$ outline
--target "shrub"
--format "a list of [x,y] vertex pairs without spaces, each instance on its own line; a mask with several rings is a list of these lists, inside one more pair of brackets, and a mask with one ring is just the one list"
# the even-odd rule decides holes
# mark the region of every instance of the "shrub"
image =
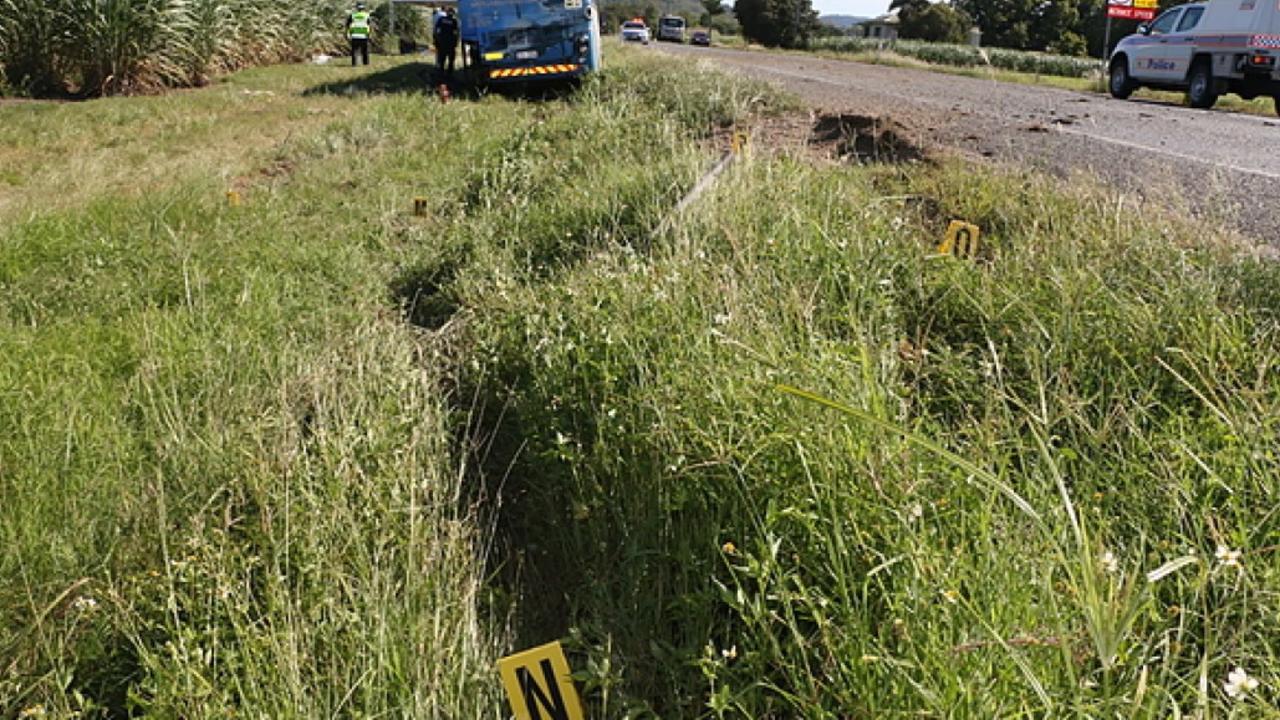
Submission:
[[[1097,70],[1098,62],[1088,58],[995,48],[976,48],[966,45],[900,40],[889,43],[879,39],[842,37],[817,39],[813,44],[814,49],[845,53],[854,53],[885,49],[890,49],[897,54],[935,64],[962,67],[976,67],[986,65],[999,69],[1065,77],[1084,77]],[[1065,37],[1063,43],[1070,42]]]

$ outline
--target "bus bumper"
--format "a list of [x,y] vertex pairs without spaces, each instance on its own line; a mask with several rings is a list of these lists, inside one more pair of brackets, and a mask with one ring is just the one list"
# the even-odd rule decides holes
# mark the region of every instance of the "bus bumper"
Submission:
[[507,67],[498,67],[488,66],[481,69],[482,77],[489,82],[524,81],[532,79],[550,79],[576,77],[583,74],[586,70],[586,65],[578,63],[550,63],[542,65]]

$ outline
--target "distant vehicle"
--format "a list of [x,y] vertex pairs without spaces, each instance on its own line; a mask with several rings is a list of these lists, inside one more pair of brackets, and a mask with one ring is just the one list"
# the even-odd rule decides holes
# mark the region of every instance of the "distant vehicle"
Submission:
[[647,45],[650,41],[650,31],[642,19],[633,19],[623,23],[621,27],[621,35],[623,40],[631,42],[641,42]]
[[659,18],[657,37],[658,41],[671,41],[683,43],[685,40],[686,22],[683,17],[675,15],[667,15]]
[[692,45],[699,46],[710,46],[711,42],[711,37],[709,32],[700,30],[692,33],[690,41]]
[[1280,10],[1275,2],[1251,0],[1209,0],[1168,9],[1148,25],[1140,25],[1137,33],[1123,38],[1112,52],[1109,63],[1109,91],[1114,98],[1125,99],[1140,87],[1186,90],[1189,105],[1198,108],[1211,108],[1222,94],[1232,92],[1249,101],[1262,95],[1272,97],[1280,114],[1280,68],[1276,65],[1280,51]]
[[464,54],[474,78],[481,83],[497,83],[574,78],[599,69],[601,62],[601,46],[597,0],[564,0],[560,2],[527,3],[510,0],[458,0],[460,35]]

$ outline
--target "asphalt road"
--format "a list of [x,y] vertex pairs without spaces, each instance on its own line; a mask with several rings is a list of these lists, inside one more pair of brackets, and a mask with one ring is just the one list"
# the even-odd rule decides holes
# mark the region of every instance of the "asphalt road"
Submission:
[[1280,118],[1201,110],[1148,101],[1118,101],[1102,95],[816,57],[657,43],[651,47],[682,57],[703,59],[730,70],[778,84],[819,110],[889,117],[905,125],[922,145],[948,148],[965,155],[1028,165],[1065,176],[1082,171],[1155,203],[1170,204],[1220,219],[1261,243],[1280,246]]

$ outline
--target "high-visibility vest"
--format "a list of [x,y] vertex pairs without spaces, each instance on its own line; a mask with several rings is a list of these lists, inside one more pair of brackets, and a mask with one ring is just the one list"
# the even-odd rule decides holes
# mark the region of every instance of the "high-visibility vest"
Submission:
[[368,39],[370,35],[370,12],[358,11],[351,14],[348,32],[350,39]]

